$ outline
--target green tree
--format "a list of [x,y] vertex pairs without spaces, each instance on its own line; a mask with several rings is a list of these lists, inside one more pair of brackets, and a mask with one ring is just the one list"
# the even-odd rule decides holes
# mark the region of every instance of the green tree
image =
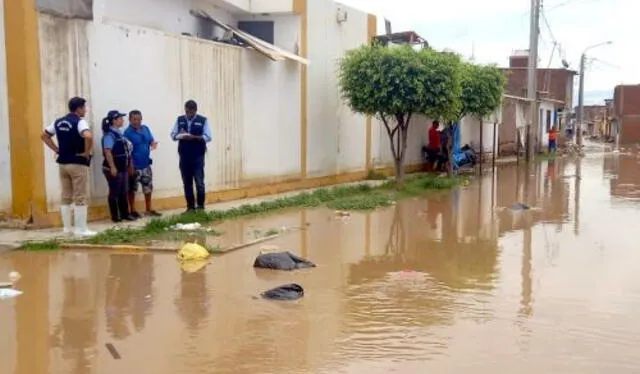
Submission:
[[477,65],[469,63],[463,63],[461,66],[461,84],[462,88],[461,97],[461,109],[459,117],[461,119],[466,116],[471,116],[480,120],[480,162],[482,162],[483,142],[483,119],[492,114],[501,104],[506,82],[506,77],[503,71],[495,65]]
[[458,66],[460,60],[456,56],[427,49],[416,51],[408,47],[387,48],[377,45],[369,45],[351,51],[341,60],[339,68],[339,84],[343,98],[354,112],[377,117],[383,124],[389,137],[392,154],[394,158],[397,188],[402,188],[404,181],[404,168],[409,128],[412,118],[419,113],[433,118],[437,115],[449,116],[460,111],[459,95],[461,91]]

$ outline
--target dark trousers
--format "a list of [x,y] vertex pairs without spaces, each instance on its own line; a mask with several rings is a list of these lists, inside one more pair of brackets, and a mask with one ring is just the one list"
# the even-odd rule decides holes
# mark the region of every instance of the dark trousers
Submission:
[[108,201],[111,217],[113,221],[121,221],[129,216],[128,193],[128,176],[127,172],[118,172],[114,178],[108,170],[102,170],[108,183],[109,189]]
[[[205,190],[204,171],[205,161],[204,156],[193,159],[182,157],[180,160],[180,169],[183,182],[184,193],[188,209],[195,209],[197,204],[197,208],[204,209],[205,203]],[[196,198],[194,198],[194,193],[193,188],[195,182],[196,194]]]
[[556,140],[549,140],[548,147],[549,145],[549,153],[555,152],[557,148]]

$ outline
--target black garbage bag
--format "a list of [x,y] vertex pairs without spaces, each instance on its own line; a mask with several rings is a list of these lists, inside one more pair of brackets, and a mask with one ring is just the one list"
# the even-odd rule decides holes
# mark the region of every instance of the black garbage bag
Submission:
[[273,300],[298,300],[304,296],[304,290],[301,285],[295,284],[288,284],[271,289],[262,293],[261,295],[264,299]]
[[522,203],[518,203],[520,202],[513,204],[511,208],[514,211],[521,211],[530,210],[530,207]]
[[278,253],[272,253],[260,254],[256,259],[254,263],[254,268],[259,268],[291,271],[296,269],[309,268],[315,267],[315,264],[307,260],[294,255],[288,252],[280,252]]

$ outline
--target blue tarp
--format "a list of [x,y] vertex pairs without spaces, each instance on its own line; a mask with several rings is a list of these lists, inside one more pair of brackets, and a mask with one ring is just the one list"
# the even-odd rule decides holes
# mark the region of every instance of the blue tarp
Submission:
[[453,146],[453,165],[454,171],[465,165],[469,165],[473,166],[475,162],[474,152],[468,149],[463,150],[461,146],[461,138],[460,127],[458,123],[453,123],[449,130],[453,140],[452,144]]
[[454,123],[450,126],[449,130],[452,137],[452,148],[453,162],[452,164],[455,171],[460,167],[460,165],[464,163],[468,156],[460,150],[461,146],[460,145],[460,127],[458,123]]

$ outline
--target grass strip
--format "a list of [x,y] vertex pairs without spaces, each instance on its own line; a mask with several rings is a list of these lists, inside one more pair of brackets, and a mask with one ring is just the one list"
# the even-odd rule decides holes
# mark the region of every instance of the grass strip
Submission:
[[[389,206],[403,198],[419,196],[429,191],[450,189],[467,182],[465,178],[455,178],[441,177],[431,174],[414,174],[406,178],[404,186],[401,190],[396,190],[394,181],[390,180],[378,186],[373,186],[367,183],[318,189],[312,192],[303,192],[296,195],[267,200],[254,204],[246,204],[225,210],[196,211],[154,219],[141,228],[114,228],[106,230],[87,240],[73,243],[80,243],[110,245],[142,243],[152,239],[168,239],[179,240],[188,238],[198,233],[170,231],[171,226],[190,223],[211,224],[244,217],[276,212],[291,208],[312,208],[324,206],[339,210],[364,211]],[[60,249],[60,241],[28,242],[23,245],[21,249],[38,251]],[[220,235],[219,233],[206,231],[203,235]]]

